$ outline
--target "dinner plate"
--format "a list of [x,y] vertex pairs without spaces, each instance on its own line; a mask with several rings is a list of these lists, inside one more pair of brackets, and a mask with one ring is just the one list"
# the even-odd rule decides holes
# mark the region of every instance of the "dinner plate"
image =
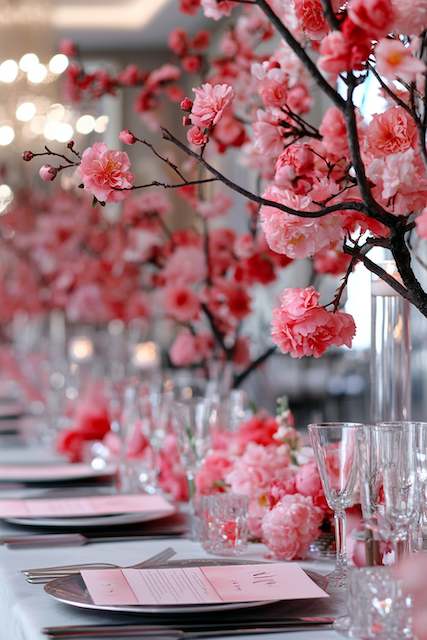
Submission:
[[136,513],[116,514],[100,516],[95,516],[59,518],[38,517],[28,518],[4,518],[4,521],[14,524],[31,527],[40,527],[59,528],[63,530],[78,530],[82,528],[104,528],[108,526],[118,526],[150,522],[172,516],[169,510],[168,512],[158,512]]
[[59,463],[51,464],[0,464],[0,482],[19,482],[28,484],[43,483],[71,482],[75,481],[96,479],[113,476],[117,470],[115,464],[107,464],[99,469],[95,468],[89,464],[80,463],[74,464]]
[[[47,594],[61,602],[72,606],[103,611],[142,614],[189,614],[210,612],[242,609],[265,606],[280,601],[278,600],[206,604],[198,605],[151,605],[147,606],[141,605],[98,605],[94,604],[87,588],[80,574],[74,575],[56,579],[46,584],[44,588]],[[259,564],[258,562],[254,562],[222,558],[224,559],[198,559],[171,561],[164,565],[156,565],[156,569],[163,566],[168,568],[177,567],[212,566],[235,564]]]

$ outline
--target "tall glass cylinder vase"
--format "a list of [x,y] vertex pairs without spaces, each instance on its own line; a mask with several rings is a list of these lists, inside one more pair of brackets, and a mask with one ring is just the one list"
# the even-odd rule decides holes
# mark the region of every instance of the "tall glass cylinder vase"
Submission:
[[[371,365],[370,369],[371,387],[371,418],[372,422],[409,420],[411,411],[411,379],[410,352],[411,348],[410,331],[410,310],[409,303],[396,293],[387,283],[373,275],[371,281],[371,306],[372,314],[371,337]],[[394,277],[399,280],[399,275],[393,261],[385,261],[380,265]]]

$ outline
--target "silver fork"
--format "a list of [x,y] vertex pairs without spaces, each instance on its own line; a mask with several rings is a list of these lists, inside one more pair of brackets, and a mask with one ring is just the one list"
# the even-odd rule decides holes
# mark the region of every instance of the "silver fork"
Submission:
[[69,576],[80,572],[81,569],[126,568],[132,568],[136,569],[144,567],[153,566],[166,562],[176,554],[175,550],[169,547],[145,560],[129,566],[121,567],[115,564],[107,563],[89,563],[38,568],[22,570],[26,580],[32,584],[39,584],[48,582],[56,578]]

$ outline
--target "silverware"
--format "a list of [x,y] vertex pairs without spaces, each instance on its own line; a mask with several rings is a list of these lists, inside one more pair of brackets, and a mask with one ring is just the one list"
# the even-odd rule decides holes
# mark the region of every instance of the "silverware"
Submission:
[[243,622],[218,624],[212,623],[211,625],[183,624],[178,628],[165,626],[130,625],[126,624],[74,626],[70,625],[58,627],[48,627],[42,630],[43,633],[52,638],[113,638],[118,636],[134,638],[152,636],[170,637],[188,640],[195,638],[258,634],[303,631],[311,628],[317,630],[330,629],[334,622],[334,618],[326,617],[302,617],[298,618],[292,618],[261,624],[257,621],[252,623]]
[[56,578],[65,577],[80,572],[81,569],[124,568],[131,568],[135,569],[153,566],[166,562],[176,554],[174,549],[169,547],[149,558],[130,566],[124,567],[119,567],[118,565],[110,563],[89,563],[38,568],[22,570],[28,583],[35,584],[39,584],[48,582]]
[[134,535],[90,537],[78,533],[68,534],[42,534],[11,536],[4,536],[0,538],[0,544],[4,544],[11,549],[24,549],[38,547],[77,546],[83,546],[88,544],[97,543],[120,542],[136,540],[151,540],[180,537],[184,537],[187,532],[182,529],[178,529],[158,533],[138,536]]

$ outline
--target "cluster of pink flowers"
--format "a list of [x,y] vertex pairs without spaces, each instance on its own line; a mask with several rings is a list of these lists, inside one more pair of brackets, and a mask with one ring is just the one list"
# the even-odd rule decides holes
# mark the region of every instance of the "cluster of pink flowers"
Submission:
[[330,520],[330,513],[325,501],[317,468],[312,458],[302,465],[298,465],[298,452],[300,448],[300,438],[294,427],[292,415],[287,409],[275,418],[263,411],[242,423],[234,434],[228,434],[227,440],[218,439],[217,445],[204,461],[196,478],[196,488],[202,496],[226,491],[249,496],[249,524],[251,535],[255,538],[261,538],[276,557],[288,560],[304,557],[309,545],[318,537],[322,523]]
[[345,345],[349,347],[356,330],[354,321],[351,315],[338,311],[328,311],[323,307],[319,305],[319,293],[312,287],[303,288],[285,289],[281,297],[280,306],[273,310],[273,326],[272,335],[274,341],[284,353],[288,353],[295,358],[311,355],[318,358],[322,355],[328,347]]

